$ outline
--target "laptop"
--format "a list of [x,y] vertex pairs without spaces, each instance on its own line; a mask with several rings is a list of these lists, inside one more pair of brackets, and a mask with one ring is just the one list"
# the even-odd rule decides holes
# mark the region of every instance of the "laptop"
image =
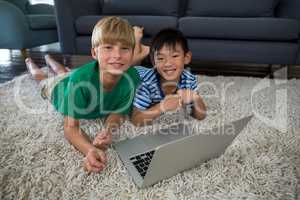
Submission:
[[172,176],[184,170],[192,168],[213,158],[220,156],[232,142],[235,138],[243,129],[252,117],[252,115],[215,128],[199,132],[195,131],[191,125],[183,124],[174,125],[167,128],[161,129],[145,135],[140,135],[134,138],[113,143],[114,148],[136,184],[140,188],[148,187],[159,181]]

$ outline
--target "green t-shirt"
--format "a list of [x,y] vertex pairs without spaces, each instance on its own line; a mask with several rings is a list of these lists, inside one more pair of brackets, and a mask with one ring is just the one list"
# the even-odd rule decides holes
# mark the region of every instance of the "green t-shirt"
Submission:
[[130,67],[122,76],[115,87],[110,92],[103,91],[103,88],[99,78],[99,71],[98,62],[94,61],[93,62],[86,64],[71,72],[69,76],[60,81],[55,87],[51,95],[51,101],[55,108],[62,114],[78,119],[92,119],[104,117],[111,113],[116,113],[126,115],[130,114],[132,107],[132,100],[133,100],[136,88],[140,82],[139,75],[134,67]]

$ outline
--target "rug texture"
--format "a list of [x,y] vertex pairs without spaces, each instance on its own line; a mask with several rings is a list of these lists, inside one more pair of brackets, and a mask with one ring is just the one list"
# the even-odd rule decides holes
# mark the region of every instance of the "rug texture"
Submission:
[[[112,147],[108,149],[107,154],[109,160],[107,168],[101,173],[88,175],[82,168],[83,156],[66,141],[63,134],[63,117],[54,110],[51,105],[41,98],[36,82],[25,74],[7,83],[0,85],[0,199],[96,199],[168,199],[172,200],[181,199],[281,199],[300,199],[300,80],[275,80],[241,77],[218,77],[199,76],[199,92],[202,96],[207,106],[208,114],[205,120],[199,121],[183,115],[181,110],[163,115],[150,126],[139,128],[134,127],[128,120],[123,124],[118,134],[114,135],[113,140],[117,141],[133,137],[140,134],[146,134],[158,128],[183,121],[197,126],[200,130],[214,127],[240,118],[255,113],[253,118],[222,155],[196,167],[185,171],[145,189],[138,189]],[[82,121],[82,127],[91,138],[95,137],[96,133],[101,130],[104,121],[98,120]]]

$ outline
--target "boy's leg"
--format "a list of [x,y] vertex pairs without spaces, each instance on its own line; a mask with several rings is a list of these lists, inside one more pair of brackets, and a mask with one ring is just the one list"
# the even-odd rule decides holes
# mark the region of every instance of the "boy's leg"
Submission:
[[48,54],[46,55],[45,56],[45,60],[47,64],[56,74],[60,74],[65,73],[70,71],[70,69],[61,64],[55,60]]
[[27,67],[27,68],[30,73],[34,78],[34,79],[38,81],[38,82],[43,80],[47,78],[43,71],[35,64],[31,58],[27,58],[25,59],[25,63]]
[[135,46],[133,60],[132,65],[136,65],[140,64],[143,59],[149,54],[150,47],[142,44],[141,41],[141,40],[143,36],[143,27],[134,26],[133,28],[134,30],[135,40],[136,44]]

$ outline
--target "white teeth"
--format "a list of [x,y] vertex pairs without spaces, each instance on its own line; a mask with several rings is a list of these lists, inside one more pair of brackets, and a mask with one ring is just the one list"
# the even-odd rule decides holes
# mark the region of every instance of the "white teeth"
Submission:
[[116,68],[122,67],[122,64],[116,63],[115,63],[110,64],[114,67],[118,67]]
[[170,74],[176,71],[175,69],[167,69],[169,70],[164,70],[165,73]]
[[176,70],[168,70],[170,71],[166,71],[164,72],[168,75],[174,74],[172,73]]

